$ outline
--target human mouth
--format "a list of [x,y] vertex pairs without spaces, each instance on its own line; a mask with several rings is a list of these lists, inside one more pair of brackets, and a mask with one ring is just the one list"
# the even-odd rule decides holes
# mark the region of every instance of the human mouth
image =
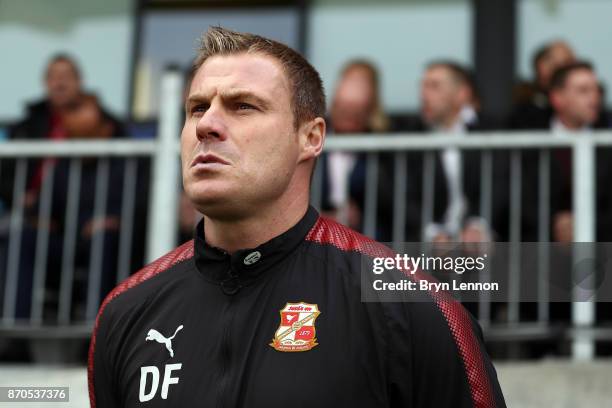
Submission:
[[193,160],[191,164],[191,168],[199,169],[204,170],[217,168],[223,166],[229,165],[229,163],[223,159],[213,154],[207,153],[209,154],[198,154]]

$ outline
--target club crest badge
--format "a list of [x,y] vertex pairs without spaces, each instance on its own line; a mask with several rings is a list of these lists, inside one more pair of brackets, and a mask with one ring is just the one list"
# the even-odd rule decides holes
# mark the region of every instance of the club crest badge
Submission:
[[320,313],[316,304],[309,304],[302,302],[297,303],[288,303],[280,312],[281,319],[279,328],[276,330],[274,338],[270,346],[278,351],[287,352],[295,352],[308,351],[317,345],[316,338],[315,320]]

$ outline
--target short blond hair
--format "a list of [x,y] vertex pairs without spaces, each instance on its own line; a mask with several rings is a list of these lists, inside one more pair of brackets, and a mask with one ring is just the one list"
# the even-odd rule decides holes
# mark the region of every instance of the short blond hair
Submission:
[[305,122],[324,116],[326,111],[324,90],[320,75],[305,58],[297,52],[286,45],[279,42],[249,33],[242,33],[230,30],[217,26],[211,26],[201,38],[198,53],[194,63],[194,71],[200,68],[208,58],[218,55],[228,55],[244,53],[257,53],[272,57],[280,63],[284,70],[290,85],[292,110],[294,118],[294,125],[296,129]]

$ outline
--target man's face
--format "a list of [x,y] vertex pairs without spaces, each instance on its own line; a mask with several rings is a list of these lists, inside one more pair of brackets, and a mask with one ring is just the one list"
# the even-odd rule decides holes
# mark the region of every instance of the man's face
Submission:
[[372,87],[371,82],[363,70],[353,69],[346,74],[341,80],[335,92],[331,112],[332,125],[336,133],[356,133],[368,131],[369,120],[372,113],[374,94]]
[[251,214],[259,207],[277,200],[286,190],[295,172],[300,153],[291,105],[291,93],[288,80],[281,65],[273,58],[259,54],[238,54],[225,56],[214,56],[205,61],[195,74],[186,103],[186,118],[181,137],[181,149],[183,182],[186,193],[199,211],[209,216],[234,218]]
[[74,66],[69,61],[59,60],[52,63],[48,68],[45,83],[48,97],[53,107],[60,108],[64,108],[70,105],[76,101],[81,91],[81,86],[80,81]]
[[580,69],[570,73],[563,88],[553,91],[551,100],[556,113],[564,118],[576,127],[581,127],[591,125],[596,121],[600,110],[601,96],[596,75],[591,70],[585,69]]
[[421,114],[424,121],[431,126],[435,126],[448,125],[456,116],[464,101],[461,100],[462,89],[461,85],[456,82],[447,68],[440,66],[434,66],[426,71],[421,83]]

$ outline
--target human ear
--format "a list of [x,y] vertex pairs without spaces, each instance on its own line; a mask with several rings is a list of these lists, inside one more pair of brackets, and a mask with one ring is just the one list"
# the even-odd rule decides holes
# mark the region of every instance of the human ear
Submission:
[[559,92],[559,91],[554,90],[550,92],[549,97],[551,106],[556,110],[560,109],[562,104],[562,98]]
[[318,117],[303,124],[299,130],[299,135],[300,153],[297,161],[300,162],[318,157],[321,153],[323,147],[326,131],[326,124],[323,118]]

